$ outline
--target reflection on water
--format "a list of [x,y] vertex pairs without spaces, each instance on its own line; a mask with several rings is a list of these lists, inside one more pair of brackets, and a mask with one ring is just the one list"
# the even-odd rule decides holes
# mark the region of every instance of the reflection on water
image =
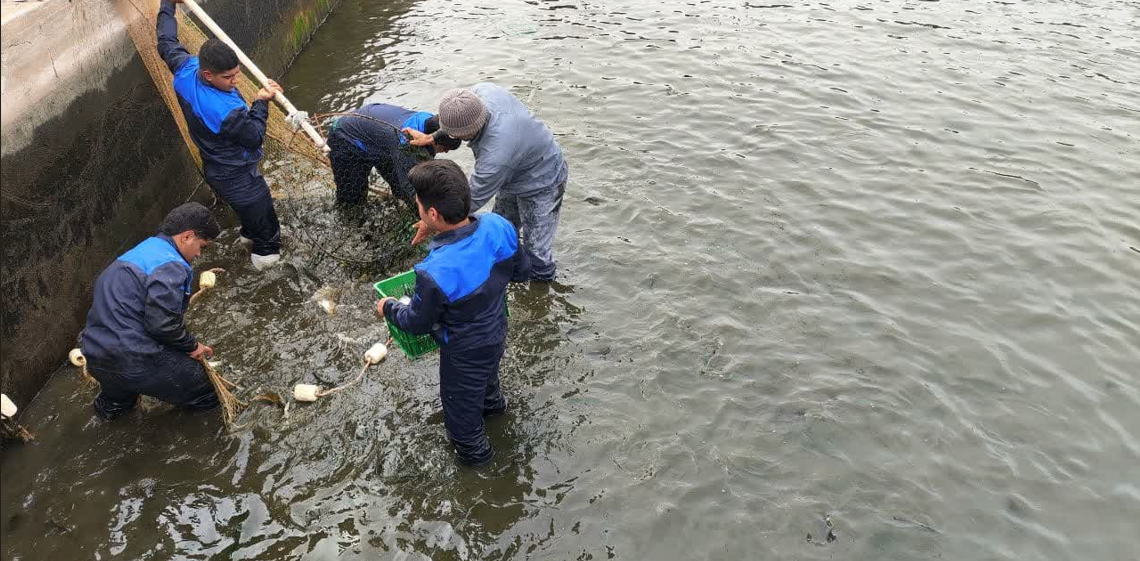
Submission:
[[[501,376],[512,410],[487,424],[499,457],[487,471],[463,470],[452,459],[439,414],[435,357],[411,363],[396,353],[351,391],[290,409],[252,408],[241,417],[249,428],[225,436],[215,416],[193,416],[154,404],[113,425],[96,422],[71,369],[64,367],[24,417],[40,441],[4,451],[3,546],[5,559],[611,559],[1125,559],[1137,548],[1140,389],[1133,373],[1140,358],[1140,142],[1140,54],[1134,6],[1121,2],[688,2],[371,2],[344,0],[285,79],[292,100],[313,112],[342,111],[374,98],[430,110],[444,89],[489,79],[510,87],[558,136],[572,168],[557,248],[563,277],[551,286],[516,287],[511,294],[511,337]],[[332,385],[353,374],[366,347],[387,335],[374,315],[371,283],[417,259],[377,225],[399,220],[383,203],[356,217],[332,212],[328,195],[307,188],[281,204],[290,264],[261,277],[245,266],[232,234],[200,264],[229,270],[189,319],[250,395],[303,382]],[[469,152],[448,154],[470,169]],[[336,300],[331,316],[318,302]]]

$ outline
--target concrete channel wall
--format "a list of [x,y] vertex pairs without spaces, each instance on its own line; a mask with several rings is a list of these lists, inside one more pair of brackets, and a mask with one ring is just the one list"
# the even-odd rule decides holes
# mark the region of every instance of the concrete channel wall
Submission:
[[[115,1],[142,3],[159,0],[46,0],[0,3],[2,7],[2,139],[0,225],[3,253],[0,262],[0,332],[0,389],[22,406],[38,392],[51,372],[61,364],[83,326],[95,276],[119,254],[155,231],[164,214],[193,195],[201,180],[167,106],[163,103],[129,36]],[[270,76],[279,76],[334,5],[336,0],[212,0],[200,3]]]

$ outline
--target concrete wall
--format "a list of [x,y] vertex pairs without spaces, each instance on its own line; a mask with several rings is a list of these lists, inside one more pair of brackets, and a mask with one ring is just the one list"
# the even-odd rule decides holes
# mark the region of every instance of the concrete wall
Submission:
[[[91,286],[99,271],[124,250],[153,233],[168,210],[186,201],[201,181],[167,106],[162,102],[127,33],[119,12],[108,0],[47,0],[40,2],[3,2],[2,55],[2,133],[0,225],[3,252],[0,261],[0,350],[0,388],[21,406],[31,399],[75,343],[89,307]],[[213,0],[202,5],[270,75],[279,75],[333,5],[329,0]],[[120,0],[140,3],[158,0]]]

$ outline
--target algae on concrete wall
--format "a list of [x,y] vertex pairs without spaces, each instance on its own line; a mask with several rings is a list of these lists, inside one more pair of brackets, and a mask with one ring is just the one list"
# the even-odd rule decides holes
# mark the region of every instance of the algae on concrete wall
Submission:
[[[162,102],[121,21],[106,19],[121,17],[102,0],[49,0],[3,23],[4,77],[5,83],[0,234],[3,238],[2,291],[0,389],[22,405],[33,397],[75,343],[90,304],[90,290],[98,272],[123,251],[155,231],[165,213],[195,193],[208,197],[167,106]],[[269,73],[278,77],[335,5],[335,0],[212,0],[203,7]],[[294,35],[290,30],[299,15],[304,15],[305,33]],[[53,64],[42,61],[46,52]],[[47,63],[53,72],[41,72]],[[13,73],[27,68],[26,76]]]

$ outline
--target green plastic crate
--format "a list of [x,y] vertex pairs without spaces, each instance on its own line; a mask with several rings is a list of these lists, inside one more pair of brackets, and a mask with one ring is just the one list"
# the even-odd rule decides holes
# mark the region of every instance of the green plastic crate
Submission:
[[[401,330],[390,321],[385,318],[391,336],[408,358],[413,359],[438,349],[438,344],[430,334],[420,335],[411,335]],[[415,283],[415,270],[411,270],[373,284],[375,289],[381,298],[390,297],[398,299],[406,295],[410,296],[413,292]],[[510,313],[507,303],[506,296],[504,296],[503,308],[505,316],[509,317]]]
[[[438,349],[438,344],[430,334],[418,335],[412,335],[405,332],[400,329],[390,321],[385,318],[391,336],[408,358],[413,359]],[[381,298],[390,297],[398,299],[406,295],[410,296],[413,292],[416,277],[414,269],[375,283],[374,287]]]

